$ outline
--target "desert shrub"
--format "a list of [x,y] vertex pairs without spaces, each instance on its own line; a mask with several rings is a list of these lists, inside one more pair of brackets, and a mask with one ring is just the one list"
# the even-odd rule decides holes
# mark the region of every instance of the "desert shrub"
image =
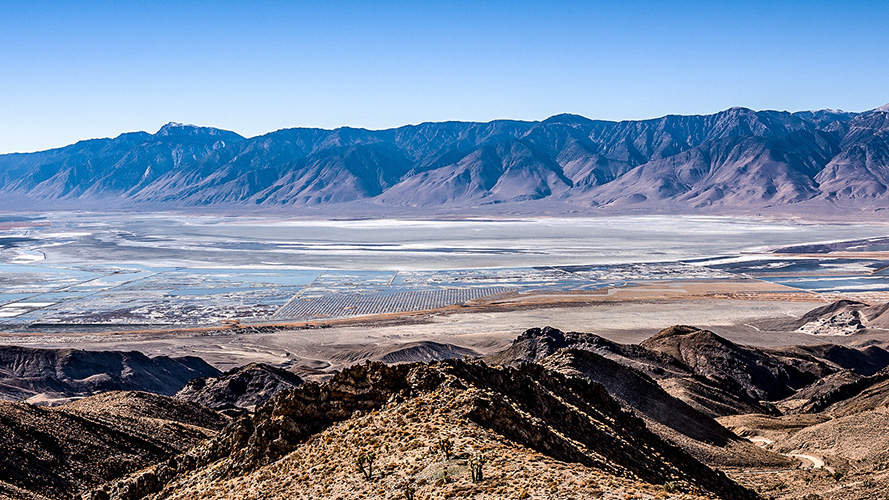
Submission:
[[450,460],[453,452],[454,445],[451,439],[447,437],[443,438],[439,438],[437,443],[434,448],[437,451],[443,455],[445,461]]
[[356,468],[363,476],[367,480],[372,480],[373,476],[373,463],[376,458],[376,453],[372,451],[366,453],[362,453],[357,456],[354,461]]
[[412,483],[408,482],[401,486],[401,490],[403,495],[406,500],[415,500],[416,487]]
[[783,482],[778,482],[771,484],[764,487],[764,491],[779,491],[787,488],[787,484]]
[[488,459],[485,455],[478,455],[469,459],[469,467],[472,481],[476,483],[483,481],[483,466],[487,463]]

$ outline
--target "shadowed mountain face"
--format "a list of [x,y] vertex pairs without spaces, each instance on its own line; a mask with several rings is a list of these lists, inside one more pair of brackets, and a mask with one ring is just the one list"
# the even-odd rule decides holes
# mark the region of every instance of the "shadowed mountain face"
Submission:
[[3,465],[0,469],[0,498],[25,499],[57,499],[72,498],[77,492],[90,489],[106,481],[134,471],[180,452],[213,435],[228,423],[226,418],[197,404],[184,402],[169,397],[139,392],[109,392],[53,408],[38,407],[23,403],[0,402],[0,444],[3,450]]
[[172,358],[164,356],[150,358],[139,352],[91,351],[72,349],[36,349],[20,347],[0,347],[0,399],[21,400],[40,395],[48,399],[90,395],[96,392],[114,390],[141,390],[158,394],[173,395],[178,391],[192,378],[218,375],[219,371],[197,357]]
[[750,209],[801,204],[814,207],[879,208],[889,203],[889,112],[880,109],[860,114],[826,111],[792,113],[734,108],[708,116],[671,116],[645,121],[607,122],[570,115],[555,116],[541,122],[496,121],[487,123],[441,122],[377,131],[358,129],[287,129],[248,139],[223,130],[170,123],[155,134],[127,133],[113,139],[97,139],[38,153],[0,155],[0,190],[10,203],[24,198],[63,206],[113,201],[118,204],[281,206],[330,204],[363,200],[390,207],[472,206],[534,200],[553,200],[588,207],[701,209],[705,208]]
[[259,404],[263,404],[281,390],[296,387],[303,382],[299,376],[280,368],[260,363],[252,363],[232,370],[215,377],[203,377],[192,379],[176,394],[176,398],[197,403],[215,410],[249,409]]
[[[705,415],[714,416],[747,413],[774,413],[770,403],[792,397],[795,393],[832,375],[849,372],[851,380],[871,375],[889,365],[889,352],[874,346],[857,349],[832,344],[764,349],[736,344],[709,331],[682,325],[668,328],[637,345],[619,344],[592,334],[572,332],[566,333],[548,327],[531,329],[519,336],[507,350],[483,359],[490,363],[513,366],[522,362],[553,364],[552,355],[567,350],[585,351],[606,358],[656,381],[667,392]],[[604,368],[604,361],[596,361],[598,368],[585,370],[584,376],[608,386],[618,368]],[[678,415],[679,409],[673,409],[673,415]],[[614,391],[619,394],[621,387],[615,387]]]

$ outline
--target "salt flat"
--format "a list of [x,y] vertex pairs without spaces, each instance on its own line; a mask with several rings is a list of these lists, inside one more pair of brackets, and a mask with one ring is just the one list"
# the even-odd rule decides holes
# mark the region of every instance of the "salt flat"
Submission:
[[0,331],[5,331],[4,343],[138,350],[154,354],[195,353],[222,367],[258,361],[328,369],[382,353],[408,342],[429,341],[458,344],[484,353],[502,346],[526,328],[545,325],[599,333],[626,342],[636,342],[671,324],[682,323],[716,329],[743,342],[767,345],[821,341],[801,334],[776,336],[748,326],[759,319],[801,314],[820,303],[840,297],[879,298],[889,293],[888,256],[878,244],[841,248],[843,255],[772,253],[775,249],[796,245],[810,253],[813,243],[886,238],[889,226],[877,224],[821,224],[750,218],[658,216],[436,220],[306,220],[251,216],[242,217],[156,213],[123,214],[51,213],[30,215],[32,224],[19,225],[0,234]]

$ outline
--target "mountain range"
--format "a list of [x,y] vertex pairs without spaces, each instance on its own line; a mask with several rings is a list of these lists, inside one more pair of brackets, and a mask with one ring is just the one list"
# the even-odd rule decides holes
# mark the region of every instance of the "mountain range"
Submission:
[[413,209],[435,207],[467,208],[531,202],[536,207],[552,201],[567,210],[604,209],[642,211],[754,211],[763,209],[873,211],[889,207],[889,108],[857,113],[829,110],[796,112],[758,111],[738,107],[703,116],[671,116],[641,121],[600,121],[563,113],[538,122],[501,120],[484,123],[456,122],[425,123],[385,130],[293,128],[248,138],[220,129],[169,123],[154,134],[144,132],[126,133],[112,139],[92,139],[49,151],[0,155],[0,193],[6,208],[21,208],[23,203],[43,207],[136,206],[197,207],[201,206],[296,207],[353,204],[368,207]]

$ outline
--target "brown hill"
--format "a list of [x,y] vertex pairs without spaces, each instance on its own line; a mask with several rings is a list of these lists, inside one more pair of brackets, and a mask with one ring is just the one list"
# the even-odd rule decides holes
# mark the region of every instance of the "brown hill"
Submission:
[[357,348],[353,346],[326,346],[325,356],[336,363],[334,365],[344,367],[369,360],[374,361],[380,361],[388,364],[399,363],[429,362],[453,358],[474,357],[478,356],[477,352],[471,349],[452,344],[429,341],[416,341],[393,345],[386,343],[381,345],[373,344]]
[[[786,458],[762,451],[728,431],[702,411],[665,391],[675,381],[691,381],[689,385],[704,386],[704,382],[694,379],[692,371],[673,357],[648,350],[636,345],[621,345],[591,334],[573,332],[565,333],[550,327],[529,329],[517,338],[507,350],[484,358],[486,362],[516,367],[528,362],[535,362],[569,376],[577,376],[601,384],[612,396],[643,419],[650,428],[660,436],[680,446],[700,460],[712,465],[742,465],[754,463],[787,464]],[[739,404],[735,397],[714,387],[705,389],[688,387],[690,391],[702,392],[706,390],[715,395],[713,399],[726,406],[728,413],[734,413]],[[748,406],[756,411],[761,408],[755,401]],[[651,376],[660,378],[656,382]]]
[[775,451],[783,452],[806,453],[825,457],[837,456],[849,461],[856,462],[863,461],[872,466],[889,461],[889,407],[884,405],[870,410],[862,411],[838,417],[800,430],[776,446]]
[[253,363],[235,368],[215,377],[202,377],[191,380],[174,396],[179,399],[194,402],[216,410],[252,409],[256,405],[263,404],[281,390],[298,386],[304,381],[298,375],[270,365],[258,363]]
[[[757,497],[650,432],[641,420],[626,411],[599,385],[580,378],[567,377],[535,364],[517,368],[492,368],[480,362],[449,360],[436,363],[392,366],[374,363],[350,367],[323,384],[307,383],[293,390],[283,391],[249,417],[241,418],[217,437],[177,457],[93,493],[92,499],[200,498],[349,498],[390,496],[412,483],[418,498],[513,494],[526,498],[543,495],[559,498],[578,495],[601,496],[604,490],[650,498],[666,489],[684,489],[710,493],[724,499],[751,499]],[[364,479],[355,469],[355,459],[373,452],[378,467]],[[486,479],[471,483],[467,473],[481,453],[490,458],[484,467]],[[441,459],[436,452],[440,439],[449,439],[455,446],[452,456]]]
[[0,446],[3,450],[3,465],[0,469],[0,498],[70,498],[80,491],[87,490],[112,479],[117,478],[181,452],[212,435],[228,422],[225,418],[196,404],[179,401],[170,397],[138,392],[111,392],[83,399],[74,403],[51,408],[33,406],[25,403],[0,402]]
[[859,377],[842,384],[838,384],[829,391],[825,391],[810,399],[808,403],[800,408],[800,412],[815,413],[823,412],[833,416],[843,416],[870,410],[889,404],[889,367],[869,377]]
[[466,356],[473,357],[479,356],[474,350],[450,344],[446,344],[429,341],[421,341],[403,344],[397,348],[386,353],[378,356],[374,359],[388,364],[401,363],[428,362],[454,358],[461,358]]
[[775,401],[789,396],[799,389],[837,370],[824,361],[810,355],[774,350],[770,351],[736,344],[709,331],[687,326],[673,326],[640,343],[642,347],[669,355],[686,365],[697,375],[708,378],[727,390],[745,394],[756,400]]
[[748,413],[773,413],[777,411],[771,403],[781,400],[833,373],[849,369],[860,375],[869,375],[889,364],[889,352],[873,346],[861,349],[832,345],[810,346],[794,346],[783,348],[763,349],[736,344],[711,332],[688,326],[673,326],[636,345],[619,344],[592,334],[572,332],[565,333],[549,327],[529,329],[521,335],[504,351],[484,358],[488,363],[514,366],[522,362],[537,362],[561,349],[573,349],[591,352],[648,375],[670,394],[695,409],[711,417]]
[[642,373],[654,380],[668,393],[699,412],[711,417],[753,413],[777,414],[778,410],[773,403],[781,402],[783,408],[794,409],[805,405],[821,395],[864,376],[869,376],[889,365],[889,351],[873,346],[857,349],[831,344],[763,349],[736,344],[711,332],[688,326],[673,326],[636,345],[619,344],[592,334],[572,332],[565,333],[549,327],[528,329],[503,351],[484,358],[487,363],[515,366],[523,362],[537,362],[561,350],[570,349],[590,352]]
[[74,349],[42,349],[0,346],[0,399],[21,400],[40,395],[49,400],[57,398],[63,399],[75,396],[85,396],[99,392],[113,390],[139,390],[168,395],[175,394],[189,380],[196,377],[218,375],[219,371],[197,357],[184,357],[172,358],[165,356],[150,358],[139,352],[89,351]]
[[840,300],[814,309],[799,318],[791,320],[780,319],[762,322],[761,326],[766,329],[778,331],[790,331],[797,330],[816,335],[847,335],[866,332],[868,330],[889,330],[889,303],[871,305],[861,302],[850,300]]
[[764,451],[726,429],[712,418],[669,394],[653,380],[636,370],[587,351],[572,349],[562,349],[539,361],[540,364],[566,375],[581,377],[600,384],[616,399],[644,420],[647,426],[656,434],[679,446],[698,459],[710,465],[729,466],[788,466],[791,462],[785,457]]

